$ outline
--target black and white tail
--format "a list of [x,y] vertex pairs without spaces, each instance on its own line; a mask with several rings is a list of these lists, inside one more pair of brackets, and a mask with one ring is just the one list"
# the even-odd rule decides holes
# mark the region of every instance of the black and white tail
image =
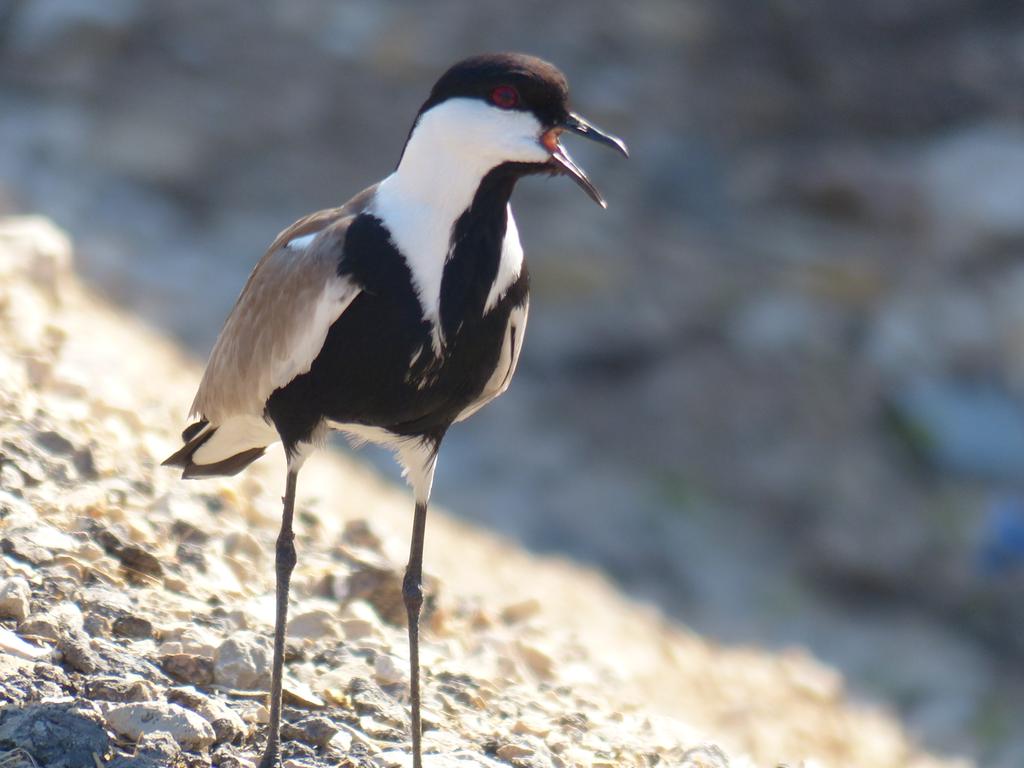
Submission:
[[273,437],[260,430],[253,430],[251,424],[240,423],[233,418],[223,425],[213,426],[205,419],[188,426],[182,433],[183,447],[162,462],[163,466],[180,467],[184,479],[235,475],[263,455],[268,443],[273,441]]

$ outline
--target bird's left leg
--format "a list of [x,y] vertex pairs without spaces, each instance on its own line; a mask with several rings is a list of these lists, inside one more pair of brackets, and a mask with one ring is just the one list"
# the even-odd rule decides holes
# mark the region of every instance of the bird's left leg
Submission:
[[410,691],[413,768],[422,768],[421,741],[422,734],[418,644],[419,638],[419,618],[423,601],[422,582],[422,563],[427,509],[437,452],[430,456],[424,474],[414,479],[413,484],[416,500],[410,554],[403,581],[403,599],[407,614],[410,663]]
[[284,647],[290,577],[296,561],[292,523],[298,469],[289,466],[283,503],[282,523],[276,546],[276,613],[270,706],[268,742],[258,768],[277,768],[279,757],[280,731]]

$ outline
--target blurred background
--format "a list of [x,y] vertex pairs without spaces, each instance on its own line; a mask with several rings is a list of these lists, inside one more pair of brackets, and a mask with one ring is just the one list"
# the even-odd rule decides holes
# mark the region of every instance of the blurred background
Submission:
[[205,356],[248,271],[277,232],[305,212],[337,204],[392,170],[417,107],[440,72],[464,54],[519,49],[551,59],[568,74],[578,111],[630,142],[630,161],[579,143],[571,148],[611,203],[603,213],[567,180],[524,181],[514,200],[534,282],[528,344],[510,393],[451,434],[441,460],[434,498],[454,512],[511,536],[533,550],[563,554],[600,567],[629,592],[712,639],[770,647],[800,645],[844,671],[856,696],[892,708],[928,748],[995,766],[1024,766],[1024,144],[1024,6],[1016,0],[666,0],[646,2],[398,2],[310,0],[146,3],[139,0],[0,0],[0,212],[42,212],[69,230],[78,246],[78,268],[97,289]]

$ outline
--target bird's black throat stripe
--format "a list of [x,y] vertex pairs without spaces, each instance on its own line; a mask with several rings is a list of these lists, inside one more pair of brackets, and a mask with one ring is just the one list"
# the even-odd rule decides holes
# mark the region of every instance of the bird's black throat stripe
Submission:
[[311,368],[271,395],[265,408],[289,451],[309,439],[324,421],[380,427],[399,436],[417,436],[438,443],[456,418],[478,399],[497,366],[512,310],[528,301],[528,277],[526,266],[493,308],[484,314],[485,303],[497,276],[507,224],[507,204],[518,177],[537,171],[532,165],[507,163],[491,171],[482,181],[470,206],[453,225],[450,254],[443,273],[440,298],[440,323],[446,341],[438,357],[431,344],[431,325],[425,318],[407,262],[395,246],[384,223],[369,213],[359,214],[349,227],[338,263],[338,273],[363,289],[335,322]]

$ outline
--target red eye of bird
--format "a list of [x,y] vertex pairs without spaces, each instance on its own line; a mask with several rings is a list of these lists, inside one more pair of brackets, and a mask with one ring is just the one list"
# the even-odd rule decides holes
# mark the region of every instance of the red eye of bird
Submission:
[[490,98],[491,102],[502,109],[511,109],[517,106],[519,102],[519,95],[514,87],[507,85],[503,85],[495,88],[491,91]]

